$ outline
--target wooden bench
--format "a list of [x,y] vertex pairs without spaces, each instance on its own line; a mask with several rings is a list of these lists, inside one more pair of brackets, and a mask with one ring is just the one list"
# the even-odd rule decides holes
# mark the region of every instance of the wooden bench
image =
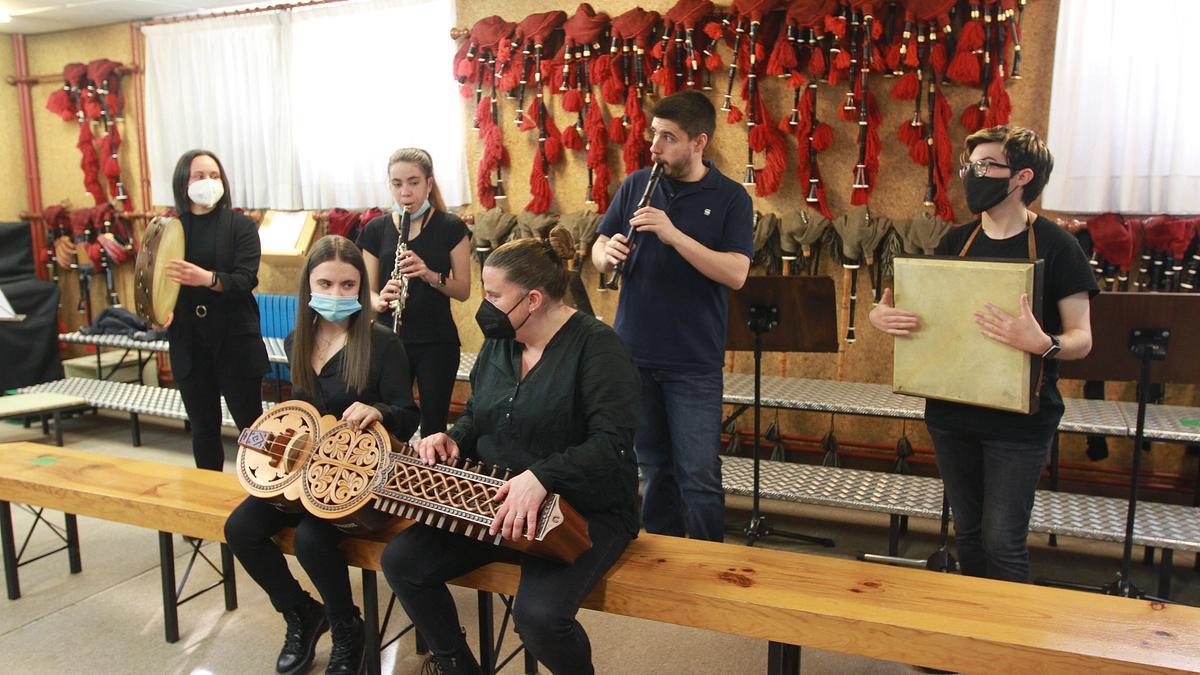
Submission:
[[[781,645],[801,645],[881,659],[967,671],[1032,670],[1130,672],[1176,672],[1200,669],[1200,609],[876,565],[827,557],[650,535],[640,536],[585,602],[585,608],[763,639]],[[231,475],[25,443],[0,444],[0,498],[4,521],[10,525],[9,502],[29,504],[159,530],[160,544],[174,532],[220,542],[226,517],[244,495]],[[488,592],[512,594],[516,588],[520,569],[510,564],[492,564],[456,580],[456,584]],[[344,545],[352,565],[362,568],[372,590],[384,542],[354,539]],[[8,555],[11,527],[6,527],[5,566],[10,582],[17,576]],[[366,597],[366,613],[378,613],[377,601]],[[164,595],[175,590],[164,567]],[[789,664],[786,651],[774,663]],[[232,575],[227,575],[227,596],[232,590]]]

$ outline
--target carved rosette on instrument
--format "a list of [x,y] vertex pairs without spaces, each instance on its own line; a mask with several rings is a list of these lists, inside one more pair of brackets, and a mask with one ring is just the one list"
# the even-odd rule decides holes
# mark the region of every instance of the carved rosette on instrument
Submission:
[[241,484],[251,495],[270,501],[279,509],[298,512],[302,507],[299,502],[304,472],[314,444],[321,435],[322,420],[317,410],[310,404],[300,401],[288,401],[278,405],[262,415],[239,435],[236,473]]
[[389,456],[392,443],[391,436],[376,423],[360,432],[353,432],[347,423],[343,422],[329,429],[320,440],[306,469],[301,498],[306,509],[315,516],[331,520],[341,529],[349,531],[371,528],[373,524],[363,517],[370,513],[359,515],[359,507],[371,499],[371,489],[388,474]]

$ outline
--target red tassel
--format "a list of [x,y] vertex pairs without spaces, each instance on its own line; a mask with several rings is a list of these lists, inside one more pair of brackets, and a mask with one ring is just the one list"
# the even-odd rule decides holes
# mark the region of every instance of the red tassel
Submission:
[[918,47],[917,41],[914,39],[909,42],[908,48],[906,52],[904,64],[911,68],[919,68],[920,66]]
[[901,40],[896,40],[891,45],[888,50],[886,57],[886,65],[890,71],[895,72],[900,69],[901,57]]
[[583,99],[582,95],[578,89],[572,88],[565,92],[562,99],[562,106],[564,111],[576,113],[582,110],[583,103]]
[[840,70],[845,70],[849,69],[851,62],[851,57],[849,51],[850,50],[842,49],[834,60],[834,68]]
[[914,100],[920,93],[920,80],[915,70],[907,72],[898,79],[891,92],[891,98],[895,100]]
[[842,79],[847,74],[845,70],[841,70],[834,67],[828,68],[828,74],[827,79],[830,86],[837,86]]
[[60,117],[65,121],[73,121],[76,117],[76,112],[72,101],[68,93],[65,89],[59,88],[50,95],[47,102],[47,109]]
[[952,155],[953,147],[949,132],[950,123],[953,115],[949,102],[939,88],[935,100],[934,125],[934,146],[935,176],[940,178],[947,182],[955,169]]
[[1011,99],[1004,85],[1004,81],[1000,74],[1000,70],[998,67],[989,86],[989,94],[991,109],[994,113],[996,117],[996,125],[1003,125],[1008,123],[1012,110],[1012,106]]
[[604,213],[607,209],[610,203],[609,185],[611,181],[611,171],[606,162],[602,163],[593,168],[592,198],[595,201],[598,213]]
[[817,152],[822,152],[828,149],[832,146],[833,140],[832,128],[826,123],[820,123],[814,130],[812,136],[813,140],[812,145]]
[[593,85],[602,86],[612,77],[611,66],[612,57],[608,54],[602,54],[591,62],[590,73],[590,83]]
[[551,165],[557,164],[562,158],[564,153],[563,149],[564,143],[561,135],[549,135],[544,143],[544,148],[547,162]]
[[809,72],[813,75],[819,77],[825,72],[826,66],[826,62],[823,50],[819,49],[813,50],[813,52],[809,61]]
[[[655,61],[662,61],[664,50],[662,41],[658,40],[650,50],[651,59]],[[665,29],[670,32],[669,28]]]
[[844,38],[846,33],[846,22],[843,17],[832,15],[826,15],[824,18],[824,27],[826,32],[832,33],[838,38]]
[[584,130],[588,140],[588,146],[587,165],[595,169],[602,165],[607,164],[607,154],[608,132],[604,122],[600,105],[591,105],[588,110],[585,120]]
[[459,92],[461,97],[465,99],[471,98],[474,94],[474,86],[470,84],[462,84],[459,88]]
[[983,48],[985,36],[984,30],[981,22],[977,20],[965,22],[958,37],[957,51],[961,52],[966,51],[975,51]]
[[536,152],[530,179],[531,194],[532,198],[525,208],[526,211],[534,213],[543,213],[550,209],[553,198],[553,192],[545,174],[540,153]]
[[526,110],[522,116],[522,120],[518,127],[519,130],[525,132],[533,129],[538,126],[538,116],[540,108],[536,96],[529,104]]
[[723,27],[721,23],[717,21],[710,21],[704,26],[703,31],[711,40],[715,41],[720,39],[723,35]]
[[776,40],[768,61],[766,71],[768,75],[784,75],[797,67],[798,63],[796,57],[795,50],[786,35],[786,26],[781,26],[780,33]]
[[601,94],[605,102],[612,105],[616,105],[620,104],[624,101],[626,92],[622,77],[618,76],[611,76],[601,84]]
[[950,63],[946,74],[951,79],[965,85],[974,86],[980,84],[980,66],[978,58],[972,53],[965,51],[958,51]]
[[475,73],[475,60],[471,58],[466,58],[465,55],[462,59],[458,60],[454,69],[454,74],[457,78],[462,79],[472,80]]
[[918,142],[913,143],[910,147],[909,154],[910,159],[915,163],[922,166],[927,165],[929,160],[929,146],[925,139],[921,138]]
[[518,86],[522,72],[523,66],[522,62],[517,59],[513,59],[508,65],[500,79],[499,84],[500,89],[507,92],[513,90]]
[[711,72],[720,71],[724,66],[723,60],[717,51],[716,52],[715,47],[712,50],[708,52],[704,59],[704,65],[705,69]]
[[733,105],[727,115],[726,121],[730,124],[737,124],[741,122],[743,118],[743,114],[739,107],[735,105]]
[[788,86],[794,89],[799,89],[805,87],[808,82],[807,78],[798,70],[793,70],[788,79]]
[[933,46],[930,52],[930,63],[936,74],[941,75],[945,73],[948,64],[947,57],[947,49],[945,45],[940,42]]
[[627,131],[624,126],[621,119],[617,117],[614,117],[609,120],[608,127],[608,135],[611,142],[618,145],[623,145],[627,138]]
[[985,111],[980,109],[978,105],[973,104],[965,108],[960,118],[960,122],[964,129],[969,132],[973,132],[983,128],[984,125]]
[[562,134],[562,146],[568,149],[575,150],[583,150],[585,146],[584,142],[574,125],[569,125]]
[[923,124],[914,125],[909,121],[903,121],[898,129],[897,136],[901,143],[911,148],[915,144],[925,145],[925,129]]

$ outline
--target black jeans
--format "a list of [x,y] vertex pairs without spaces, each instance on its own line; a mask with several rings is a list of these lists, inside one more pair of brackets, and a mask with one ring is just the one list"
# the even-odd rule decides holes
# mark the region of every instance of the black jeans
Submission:
[[274,608],[281,612],[299,605],[309,597],[292,575],[282,553],[271,537],[287,527],[295,527],[295,550],[297,558],[322,597],[329,621],[358,615],[358,609],[353,603],[347,563],[339,545],[345,535],[330,523],[303,513],[284,513],[265,501],[252,496],[242,502],[230,515],[224,529],[228,545],[251,577],[268,595]]
[[514,624],[528,650],[554,674],[592,673],[591,648],[587,635],[575,617],[585,597],[620,556],[631,539],[616,517],[594,515],[587,519],[593,546],[572,564],[567,565],[514,551],[420,524],[408,528],[389,543],[382,556],[382,567],[389,584],[434,655],[453,655],[469,649],[461,632],[456,608],[446,582],[491,562],[504,561],[520,563],[521,575],[513,612]]
[[223,394],[232,417],[239,430],[251,425],[262,414],[261,375],[247,376],[232,368],[220,366],[203,340],[198,335],[193,342],[193,367],[186,378],[178,380],[177,384],[191,425],[192,445],[196,467],[218,471],[223,470],[225,455],[221,436],[222,422],[221,398]]
[[406,344],[405,348],[410,370],[410,374],[417,387],[421,417],[420,432],[423,437],[446,431],[449,406],[460,360],[460,348],[458,344],[440,343]]
[[956,544],[962,571],[965,575],[1023,582],[1029,582],[1028,527],[1037,486],[1047,462],[1051,439],[1035,442],[984,440],[973,435],[950,431],[930,426],[928,430],[933,441],[937,462],[953,517]]

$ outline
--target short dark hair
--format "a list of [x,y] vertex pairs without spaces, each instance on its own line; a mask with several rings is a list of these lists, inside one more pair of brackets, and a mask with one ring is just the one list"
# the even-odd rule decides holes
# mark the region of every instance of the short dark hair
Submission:
[[1000,143],[1006,160],[1011,167],[1014,175],[1021,170],[1027,168],[1033,171],[1034,177],[1023,187],[1022,200],[1026,207],[1038,198],[1046,184],[1054,164],[1053,157],[1044,141],[1032,130],[1016,126],[996,126],[972,132],[966,139],[964,163],[977,146],[987,143]]
[[203,156],[211,157],[217,165],[223,189],[223,195],[216,205],[214,210],[229,209],[232,203],[230,186],[223,166],[218,157],[210,151],[199,149],[193,149],[184,153],[177,162],[174,172],[172,182],[173,192],[176,210],[181,218],[190,215],[192,202],[187,192],[190,175],[190,167],[192,162],[196,157]]
[[677,123],[691,139],[702,133],[707,135],[711,143],[716,127],[716,110],[708,97],[698,90],[687,89],[661,99],[652,109],[652,116]]

